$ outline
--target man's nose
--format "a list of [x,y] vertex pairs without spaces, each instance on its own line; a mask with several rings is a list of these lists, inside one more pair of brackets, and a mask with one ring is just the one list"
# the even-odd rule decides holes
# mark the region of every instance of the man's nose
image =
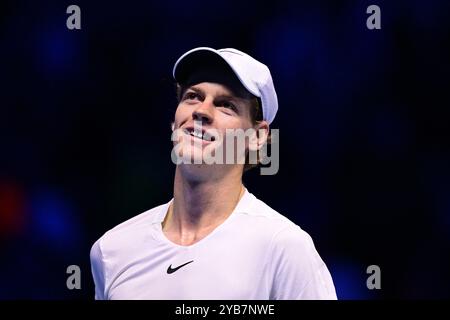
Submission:
[[193,120],[208,124],[212,123],[214,115],[214,106],[213,101],[209,100],[210,99],[206,99],[202,101],[202,102],[193,112]]

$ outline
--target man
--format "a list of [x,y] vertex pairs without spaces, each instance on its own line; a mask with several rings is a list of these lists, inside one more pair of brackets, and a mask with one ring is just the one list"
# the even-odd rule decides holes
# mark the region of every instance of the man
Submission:
[[[260,151],[270,136],[269,127],[278,109],[277,97],[269,70],[266,66],[244,53],[235,49],[214,49],[203,47],[186,52],[175,64],[173,74],[178,86],[179,102],[171,129],[176,133],[174,143],[176,165],[173,200],[147,211],[128,220],[109,231],[94,244],[91,250],[92,270],[96,287],[96,299],[337,299],[329,271],[317,252],[309,235],[292,222],[259,200],[242,185],[242,174],[249,164],[239,160],[250,158],[248,153]],[[231,133],[240,130],[250,132],[242,149],[228,143],[237,140]],[[231,162],[223,162],[230,153],[234,154]],[[218,156],[214,163],[206,161],[207,157]]]

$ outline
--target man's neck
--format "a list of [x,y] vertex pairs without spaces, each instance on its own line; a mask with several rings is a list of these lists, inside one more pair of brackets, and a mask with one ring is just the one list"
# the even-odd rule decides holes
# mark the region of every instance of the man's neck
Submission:
[[242,172],[231,172],[227,175],[218,179],[209,179],[202,181],[192,181],[188,179],[181,169],[177,167],[175,175],[174,186],[174,199],[163,223],[163,230],[170,239],[175,242],[184,245],[188,245],[197,242],[206,236],[229,217],[244,193],[244,188],[242,184]]

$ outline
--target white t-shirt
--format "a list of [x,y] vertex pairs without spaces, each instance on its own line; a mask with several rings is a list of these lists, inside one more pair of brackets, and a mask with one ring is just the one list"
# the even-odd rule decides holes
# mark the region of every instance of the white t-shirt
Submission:
[[244,194],[230,216],[203,239],[189,246],[178,245],[167,239],[163,232],[161,223],[166,215],[170,202],[147,211],[124,222],[105,233],[93,246],[90,254],[93,277],[95,282],[95,299],[225,299],[247,300],[254,299],[336,299],[336,294],[330,273],[315,248],[311,237],[299,227],[245,190]]

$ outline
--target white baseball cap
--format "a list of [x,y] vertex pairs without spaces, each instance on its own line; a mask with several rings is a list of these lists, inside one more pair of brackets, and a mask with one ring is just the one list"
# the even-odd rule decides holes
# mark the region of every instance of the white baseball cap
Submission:
[[206,56],[213,57],[217,57],[225,62],[231,69],[245,88],[256,97],[260,98],[262,106],[263,119],[271,123],[274,119],[278,109],[278,104],[277,97],[270,71],[268,67],[245,53],[236,49],[230,48],[221,49],[217,50],[209,47],[197,47],[183,54],[176,62],[173,69],[173,77],[178,83],[183,83],[195,69],[196,66],[200,66]]

